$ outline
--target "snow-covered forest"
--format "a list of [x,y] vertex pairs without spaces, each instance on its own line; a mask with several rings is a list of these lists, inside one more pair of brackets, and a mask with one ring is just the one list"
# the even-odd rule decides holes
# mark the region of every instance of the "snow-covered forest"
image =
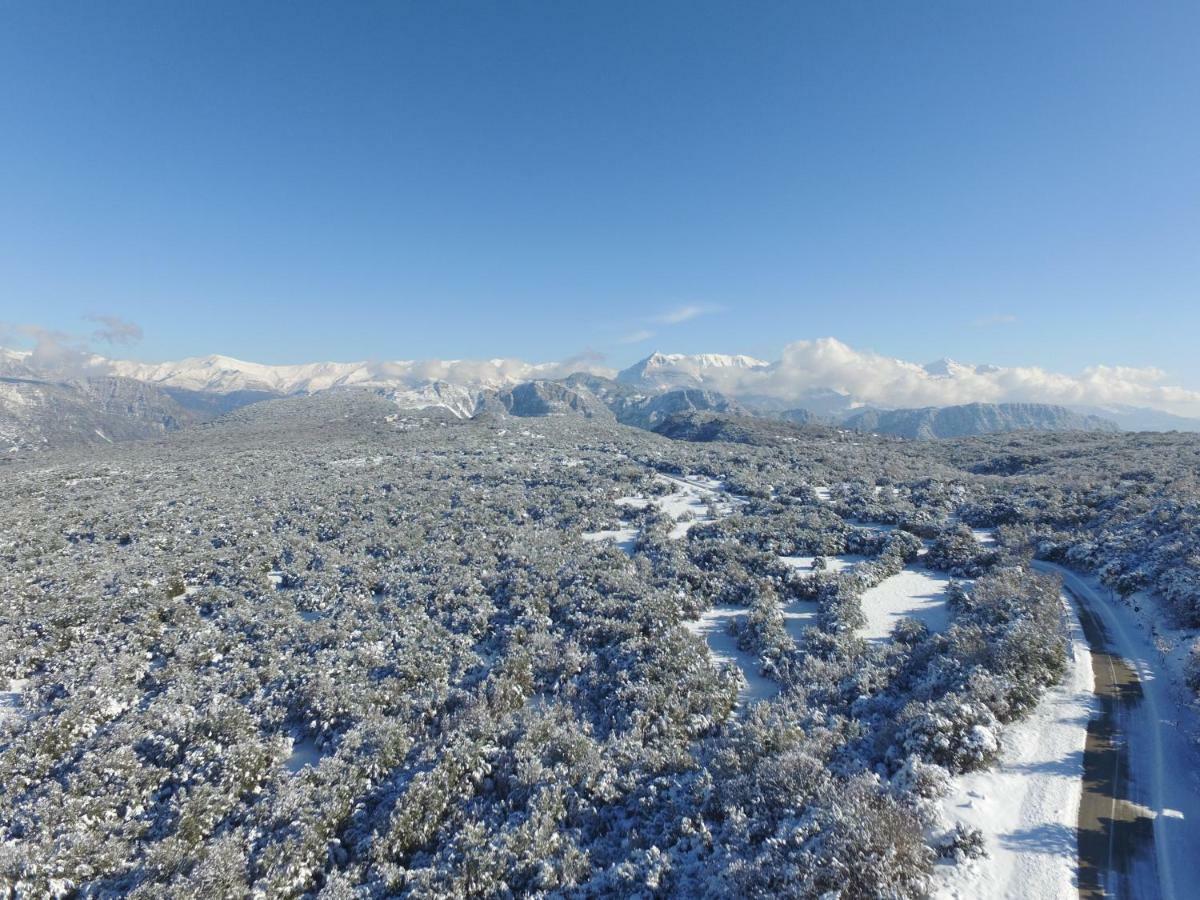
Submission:
[[1154,596],[1180,627],[1200,628],[1200,440],[1193,436],[1109,433],[1019,434],[920,444],[831,429],[794,430],[749,443],[679,441],[598,419],[485,415],[469,420],[403,411],[375,397],[333,393],[253,405],[207,425],[148,441],[9,459],[0,468],[0,882],[16,896],[366,897],[445,896],[909,897],[928,893],[934,869],[987,853],[985,835],[947,821],[938,805],[955,777],[992,766],[1012,725],[1030,713],[1067,666],[1067,633],[1057,577],[1033,570],[1031,556],[1097,576],[1118,595]]

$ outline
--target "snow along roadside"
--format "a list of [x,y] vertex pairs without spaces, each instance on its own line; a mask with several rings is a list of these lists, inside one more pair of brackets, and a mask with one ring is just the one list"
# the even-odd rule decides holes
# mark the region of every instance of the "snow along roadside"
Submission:
[[1144,805],[1153,820],[1155,855],[1152,868],[1139,859],[1132,879],[1136,888],[1146,896],[1162,896],[1167,900],[1188,895],[1200,881],[1200,780],[1197,776],[1198,758],[1196,743],[1197,723],[1194,711],[1186,707],[1178,685],[1172,678],[1171,666],[1155,643],[1154,629],[1146,629],[1147,606],[1159,604],[1157,600],[1143,602],[1142,617],[1123,603],[1106,599],[1110,592],[1095,579],[1050,562],[1034,560],[1035,569],[1061,574],[1065,585],[1087,604],[1106,631],[1110,649],[1121,655],[1140,680],[1142,702],[1126,705],[1126,719],[1121,723],[1129,772],[1126,793]]
[[933,896],[943,898],[1031,898],[1035,900],[1075,896],[1078,859],[1076,831],[1081,793],[1087,726],[1094,707],[1092,658],[1075,609],[1063,598],[1070,648],[1063,682],[1048,690],[1030,716],[1004,729],[1000,761],[991,769],[952,778],[950,793],[941,802],[941,812],[951,827],[959,821],[984,832],[989,857],[959,864],[941,863],[936,867]]

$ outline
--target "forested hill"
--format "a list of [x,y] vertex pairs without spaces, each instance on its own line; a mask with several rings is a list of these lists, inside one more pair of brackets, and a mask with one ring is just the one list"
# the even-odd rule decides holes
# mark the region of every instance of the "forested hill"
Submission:
[[1035,403],[1007,403],[997,404],[973,403],[963,405],[891,410],[864,410],[846,417],[841,424],[853,429],[922,440],[953,438],[984,434],[1020,431],[1117,431],[1119,427],[1113,422],[1098,416],[1079,414],[1061,406]]

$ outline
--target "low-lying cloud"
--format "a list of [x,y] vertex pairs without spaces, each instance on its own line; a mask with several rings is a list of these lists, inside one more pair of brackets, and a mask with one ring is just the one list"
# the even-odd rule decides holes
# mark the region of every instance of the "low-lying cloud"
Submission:
[[757,394],[800,402],[804,395],[819,390],[834,390],[865,404],[886,407],[944,406],[973,402],[1038,402],[1071,405],[1117,405],[1146,406],[1190,416],[1200,415],[1200,392],[1167,383],[1167,375],[1159,369],[1093,365],[1077,375],[1050,372],[1039,367],[968,366],[955,363],[930,367],[854,348],[834,338],[797,341],[785,347],[780,360],[766,368],[747,370],[716,370],[708,380],[715,389],[735,394]]

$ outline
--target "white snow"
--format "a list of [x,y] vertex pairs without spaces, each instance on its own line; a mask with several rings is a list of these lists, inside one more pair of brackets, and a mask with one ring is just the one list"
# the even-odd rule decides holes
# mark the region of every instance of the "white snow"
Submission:
[[[683,538],[694,525],[713,520],[708,511],[711,501],[718,516],[730,514],[735,505],[746,502],[743,498],[726,493],[722,481],[694,475],[683,478],[659,473],[654,477],[675,485],[677,489],[675,493],[655,498],[655,504],[677,522],[668,535],[673,541]],[[691,518],[680,521],[686,514],[691,514]]]
[[285,766],[290,773],[294,774],[306,767],[317,767],[323,755],[312,737],[308,737],[298,741],[294,741],[290,756],[285,762]]
[[971,532],[977,542],[985,547],[996,544],[996,534],[994,529],[972,528]]
[[807,629],[815,625],[819,606],[816,601],[796,600],[782,605],[782,613],[785,627],[791,637],[795,640],[799,640]]
[[29,679],[10,679],[6,690],[0,691],[0,724],[10,718],[20,716],[22,708],[21,695]]
[[625,527],[617,529],[604,530],[593,532],[585,532],[581,536],[584,541],[595,542],[610,540],[616,543],[619,548],[627,554],[632,555],[638,534],[638,529],[634,527]]
[[992,770],[970,773],[952,779],[950,793],[941,801],[941,812],[948,826],[958,822],[980,829],[985,835],[989,857],[956,865],[945,861],[936,867],[934,897],[968,900],[992,898],[1028,898],[1039,900],[1076,896],[1075,879],[1078,864],[1076,834],[1087,726],[1093,707],[1092,660],[1077,617],[1068,605],[1071,653],[1063,683],[1047,692],[1029,717],[1006,728],[1001,735],[1002,749],[999,762]]
[[[742,498],[726,493],[721,481],[700,476],[678,477],[657,473],[654,478],[677,486],[675,492],[650,499],[636,496],[616,498],[614,504],[640,510],[653,503],[676,522],[669,533],[671,540],[681,540],[694,525],[713,520],[709,510],[710,502],[718,515],[727,515],[738,504],[746,501]],[[625,552],[632,554],[639,529],[630,527],[583,533],[584,541],[614,540]]]
[[615,505],[629,507],[633,509],[644,509],[650,504],[649,500],[643,497],[637,496],[632,496],[628,497],[622,497],[618,498],[614,501]]
[[898,620],[904,617],[910,617],[921,621],[933,632],[943,631],[949,624],[949,615],[946,605],[946,590],[951,580],[949,576],[920,568],[906,568],[897,574],[884,579],[881,583],[863,592],[860,602],[867,622],[861,635],[871,641],[888,641]]
[[[837,556],[825,556],[827,572],[840,572],[850,568],[856,564],[865,561],[867,557],[855,554],[848,554]],[[792,567],[800,570],[811,571],[816,556],[780,556],[780,560]]]
[[734,664],[740,671],[745,682],[739,693],[740,701],[756,700],[774,696],[779,690],[779,686],[773,681],[759,674],[759,666],[757,657],[738,648],[735,637],[728,632],[727,627],[730,620],[744,618],[748,611],[744,607],[721,605],[709,609],[697,620],[684,623],[690,631],[704,638],[714,659],[720,663]]

